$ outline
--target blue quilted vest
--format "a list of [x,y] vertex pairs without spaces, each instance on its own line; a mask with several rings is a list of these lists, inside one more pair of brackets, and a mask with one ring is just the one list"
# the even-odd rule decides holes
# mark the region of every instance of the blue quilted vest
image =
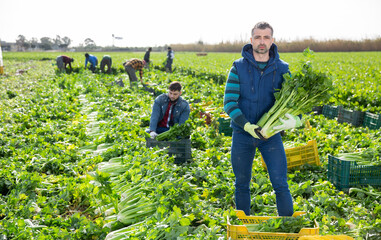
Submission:
[[[237,70],[240,83],[240,97],[238,101],[239,107],[248,121],[253,124],[257,123],[263,114],[267,112],[273,105],[275,101],[274,93],[280,89],[283,81],[283,74],[289,72],[288,64],[280,59],[277,51],[277,47],[274,43],[270,49],[270,58],[267,65],[262,71],[255,60],[253,54],[252,44],[248,44],[243,47],[242,52],[243,58],[238,59],[233,63]],[[231,124],[234,129],[241,129],[238,125],[233,122]]]

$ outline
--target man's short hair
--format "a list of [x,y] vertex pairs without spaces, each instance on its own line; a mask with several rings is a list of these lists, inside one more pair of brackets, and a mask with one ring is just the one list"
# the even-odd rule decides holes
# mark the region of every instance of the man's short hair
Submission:
[[269,28],[271,31],[271,36],[273,36],[273,29],[271,25],[269,23],[262,21],[263,22],[258,22],[253,28],[251,32],[252,37],[254,34],[254,30],[256,29],[260,29],[265,30],[263,29]]
[[170,91],[181,91],[182,87],[180,83],[181,82],[176,81],[172,81],[174,82],[171,82],[168,88]]

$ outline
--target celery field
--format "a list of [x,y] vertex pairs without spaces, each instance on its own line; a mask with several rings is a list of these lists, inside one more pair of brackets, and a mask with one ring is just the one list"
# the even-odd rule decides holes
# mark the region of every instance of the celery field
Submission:
[[[134,89],[130,88],[127,74],[121,64],[130,58],[143,58],[144,53],[99,52],[91,53],[101,59],[106,53],[113,58],[113,74],[92,73],[84,69],[85,53],[17,53],[3,52],[5,75],[0,75],[0,239],[166,239],[227,239],[227,217],[234,217],[234,176],[230,162],[231,137],[218,132],[218,119],[223,111],[223,101],[226,77],[234,60],[241,57],[239,53],[210,53],[206,56],[198,56],[194,53],[175,52],[174,73],[165,73],[163,65],[167,53],[151,53],[152,68],[143,70],[143,83]],[[319,226],[319,235],[332,235],[345,234],[357,240],[366,239],[372,240],[381,239],[381,185],[375,186],[364,185],[341,190],[328,180],[328,155],[358,152],[367,149],[379,149],[381,154],[381,130],[338,122],[336,118],[330,119],[321,114],[307,113],[302,116],[311,126],[286,131],[283,137],[285,145],[299,146],[316,139],[321,166],[304,165],[288,170],[289,187],[294,201],[294,211],[305,211]],[[332,75],[334,88],[329,101],[320,105],[340,106],[352,110],[381,114],[381,52],[339,52],[335,53],[315,53],[312,62],[315,68]],[[168,83],[179,80],[184,87],[182,96],[191,104],[190,121],[193,128],[191,137],[192,160],[183,164],[175,164],[164,149],[146,147],[146,130],[155,96],[167,91]],[[254,162],[251,189],[251,216],[277,216],[275,195],[258,150]],[[62,54],[75,58],[71,73],[58,73],[55,58]],[[296,72],[304,58],[302,53],[280,53],[280,58],[289,63],[291,72]],[[202,114],[210,108],[211,122],[207,124]],[[121,79],[125,82],[123,88],[114,82]]]

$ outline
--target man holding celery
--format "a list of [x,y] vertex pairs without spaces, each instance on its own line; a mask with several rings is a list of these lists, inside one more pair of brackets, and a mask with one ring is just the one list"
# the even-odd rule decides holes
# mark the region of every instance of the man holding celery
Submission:
[[190,107],[188,101],[187,101],[181,97],[182,91],[182,86],[180,82],[174,81],[169,84],[168,89],[168,93],[164,93],[160,95],[156,98],[152,107],[152,114],[150,120],[150,127],[148,131],[152,139],[156,138],[159,134],[168,131],[175,124],[184,124],[189,117],[190,113]]
[[[259,22],[253,28],[251,34],[251,43],[244,46],[242,50],[242,57],[234,62],[229,74],[225,90],[224,103],[224,109],[231,118],[231,126],[233,130],[231,153],[231,162],[236,179],[235,184],[235,193],[236,209],[244,211],[246,215],[250,215],[250,207],[251,203],[250,192],[250,185],[253,161],[257,148],[261,153],[267,166],[271,182],[276,194],[276,202],[279,216],[291,216],[293,213],[293,204],[287,181],[287,162],[284,148],[280,132],[265,140],[258,132],[259,127],[257,123],[262,116],[274,105],[275,99],[274,94],[282,87],[283,75],[289,72],[288,64],[280,59],[273,37],[273,29],[270,24],[263,22]],[[273,128],[279,131],[294,128],[300,126],[301,122],[299,117],[287,114],[287,119],[281,119],[282,124]]]

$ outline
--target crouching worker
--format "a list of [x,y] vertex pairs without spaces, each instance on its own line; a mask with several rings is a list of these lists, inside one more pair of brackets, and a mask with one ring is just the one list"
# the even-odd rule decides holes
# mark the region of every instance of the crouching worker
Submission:
[[58,66],[59,71],[63,72],[66,71],[67,65],[69,65],[70,69],[71,70],[72,70],[72,66],[71,63],[74,62],[74,59],[64,55],[63,55],[56,57],[57,68]]
[[180,125],[185,123],[188,119],[190,114],[190,108],[189,104],[186,100],[181,97],[182,91],[182,87],[179,81],[175,81],[169,84],[168,93],[164,93],[158,96],[155,100],[152,108],[152,112],[150,120],[150,125],[149,132],[152,139],[153,139],[159,134],[169,130],[172,125],[176,124],[176,123]]
[[129,77],[130,83],[130,87],[131,87],[136,84],[137,86],[137,82],[138,80],[136,75],[136,71],[139,70],[140,78],[141,83],[142,81],[143,73],[143,69],[146,63],[144,60],[140,60],[135,58],[133,58],[124,63],[123,64],[127,73]]
[[[102,73],[106,73],[111,74],[112,72],[111,65],[112,67],[112,58],[108,55],[104,55],[102,59],[100,64],[100,68]],[[105,70],[106,68],[107,66],[107,71]]]
[[86,53],[85,54],[85,70],[86,68],[88,63],[90,63],[90,65],[89,69],[94,73],[96,69],[96,67],[98,64],[98,60],[96,56]]

